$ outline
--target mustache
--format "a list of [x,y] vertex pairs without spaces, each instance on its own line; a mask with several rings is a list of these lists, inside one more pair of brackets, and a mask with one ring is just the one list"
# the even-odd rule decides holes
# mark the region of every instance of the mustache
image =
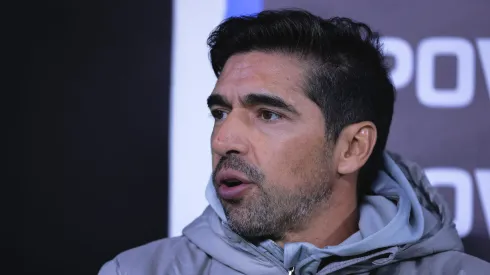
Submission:
[[226,169],[230,169],[238,171],[242,173],[251,181],[261,186],[265,178],[264,174],[260,170],[254,166],[248,163],[241,158],[237,155],[232,154],[221,158],[215,168],[212,174],[212,177],[214,184],[217,184],[216,180],[216,176],[221,170]]

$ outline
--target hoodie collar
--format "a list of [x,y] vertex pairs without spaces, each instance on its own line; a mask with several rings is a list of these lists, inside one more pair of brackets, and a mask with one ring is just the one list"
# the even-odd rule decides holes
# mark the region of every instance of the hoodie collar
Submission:
[[224,210],[220,201],[218,197],[211,177],[209,180],[205,190],[205,196],[209,204],[214,211],[223,222],[227,222],[227,219]]
[[[451,229],[452,219],[446,206],[436,193],[429,190],[430,186],[422,170],[413,163],[401,159],[398,155],[386,152],[384,156],[386,170],[380,171],[376,181],[373,185],[373,196],[366,196],[360,207],[359,231],[337,246],[319,248],[307,243],[290,243],[285,245],[284,250],[275,248],[273,242],[267,241],[259,245],[255,251],[270,251],[283,252],[283,254],[275,253],[275,257],[286,267],[295,266],[297,270],[307,274],[319,266],[321,259],[334,255],[346,257],[351,257],[365,253],[370,254],[379,253],[379,249],[393,247],[402,248],[396,258],[409,258],[424,251],[420,246],[422,240],[434,242],[441,240],[440,234],[442,231],[444,238],[455,239],[454,233]],[[222,227],[226,227],[227,220],[213,184],[210,178],[206,190],[206,197],[211,207]],[[442,250],[454,248],[459,249],[460,240],[456,237],[456,241],[439,248]],[[229,232],[221,237],[227,238],[233,237],[234,232]],[[395,250],[389,252],[389,259],[394,259]],[[238,235],[236,239],[241,239],[240,243],[243,244],[243,240]]]

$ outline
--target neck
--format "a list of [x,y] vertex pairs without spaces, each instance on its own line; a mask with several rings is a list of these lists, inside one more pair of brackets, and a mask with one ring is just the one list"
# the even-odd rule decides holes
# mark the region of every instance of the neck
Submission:
[[285,243],[296,242],[305,242],[310,243],[320,248],[328,246],[338,245],[353,234],[358,231],[358,224],[359,218],[357,201],[356,184],[341,178],[333,187],[332,194],[328,201],[324,203],[314,210],[306,224],[299,230],[286,233],[283,239],[276,242],[283,248]]

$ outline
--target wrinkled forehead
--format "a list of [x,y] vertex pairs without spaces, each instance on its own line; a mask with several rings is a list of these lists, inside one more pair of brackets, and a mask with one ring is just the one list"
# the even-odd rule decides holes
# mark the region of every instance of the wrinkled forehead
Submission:
[[304,94],[304,80],[305,64],[296,57],[278,53],[249,52],[233,55],[228,59],[218,79],[215,89],[212,93],[230,93],[237,94],[248,93],[253,91],[257,92],[262,90],[280,94],[285,97],[288,93],[299,93]]

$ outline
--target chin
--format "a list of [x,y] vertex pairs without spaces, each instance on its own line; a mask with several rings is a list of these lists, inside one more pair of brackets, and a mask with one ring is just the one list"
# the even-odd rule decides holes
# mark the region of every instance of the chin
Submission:
[[230,212],[232,210],[240,207],[240,203],[239,201],[221,200],[221,203],[226,213]]

